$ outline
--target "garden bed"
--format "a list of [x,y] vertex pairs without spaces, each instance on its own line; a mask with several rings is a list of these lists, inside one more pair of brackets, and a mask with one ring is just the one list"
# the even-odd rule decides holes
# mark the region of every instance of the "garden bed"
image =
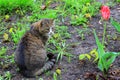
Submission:
[[[62,19],[60,16],[55,20],[59,20],[57,23],[58,26],[67,26],[68,28],[68,30],[67,30],[70,35],[70,37],[68,38],[64,38],[67,46],[65,52],[67,52],[70,54],[72,54],[72,56],[68,57],[67,55],[63,55],[61,60],[57,62],[53,69],[49,71],[42,75],[35,78],[30,78],[27,80],[52,80],[56,78],[56,80],[96,80],[96,79],[100,80],[120,80],[120,56],[117,57],[114,62],[110,67],[110,68],[107,73],[107,78],[105,79],[105,78],[102,72],[98,69],[97,62],[93,62],[93,60],[89,60],[87,59],[83,60],[79,60],[79,55],[81,54],[90,53],[93,49],[97,49],[97,47],[93,31],[93,29],[95,29],[100,40],[101,42],[102,40],[104,26],[103,28],[103,22],[100,23],[101,15],[99,12],[98,14],[90,18],[86,24],[87,27],[86,28],[82,25],[71,25],[69,17],[63,19],[65,20],[63,22]],[[15,48],[17,46],[13,41],[5,40],[2,38],[1,37],[0,43],[0,47],[3,47],[2,51],[6,51],[6,54],[4,55],[7,55],[6,58],[0,58],[1,63],[0,66],[0,80],[2,80],[2,76],[4,76],[4,79],[9,80],[24,80],[28,79],[24,77],[18,72],[18,69],[15,63],[10,60],[14,58],[13,57],[15,57],[10,55],[14,54]],[[116,52],[120,52],[120,33],[118,33],[114,27],[111,24],[110,19],[107,23],[107,27],[105,41],[105,50],[107,51]],[[118,4],[115,5],[111,7],[110,6],[111,13],[111,17],[117,21],[120,22],[120,5]],[[21,16],[19,16],[19,19],[14,16],[13,16],[8,20],[6,21],[5,19],[1,20],[4,23],[8,22],[9,23],[4,25],[8,27],[5,29],[10,29],[14,24],[10,24],[12,23],[16,23],[20,20]],[[57,76],[56,77],[55,74],[56,70],[58,70],[58,68],[61,72],[61,74],[57,74]],[[25,25],[27,24],[22,21],[23,20],[25,19],[22,19],[20,22],[25,24],[24,26],[28,26],[30,25]],[[52,7],[57,6],[58,3],[56,3],[51,6]],[[7,50],[5,50],[4,46],[5,47],[7,47]],[[31,22],[32,24],[32,20],[27,22]],[[1,36],[2,37],[4,35],[0,34]],[[11,57],[7,57],[7,56],[11,56]],[[17,24],[16,26],[18,26]],[[6,31],[8,30],[4,30]],[[8,32],[4,32],[6,33]],[[8,71],[10,72],[7,72]]]

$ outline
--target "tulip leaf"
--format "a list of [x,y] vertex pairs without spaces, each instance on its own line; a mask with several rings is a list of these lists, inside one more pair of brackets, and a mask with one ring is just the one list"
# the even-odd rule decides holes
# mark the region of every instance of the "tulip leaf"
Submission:
[[95,30],[94,29],[94,34],[97,46],[98,46],[98,51],[99,57],[100,59],[105,52],[104,49],[104,47],[100,42],[96,34]]
[[111,18],[111,23],[115,28],[119,33],[120,31],[120,23],[119,23]]

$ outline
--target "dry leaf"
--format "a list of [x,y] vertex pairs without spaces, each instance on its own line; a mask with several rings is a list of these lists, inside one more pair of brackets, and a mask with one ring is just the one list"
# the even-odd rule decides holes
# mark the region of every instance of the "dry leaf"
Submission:
[[8,34],[6,33],[4,33],[3,37],[6,42],[8,39]]
[[59,68],[58,70],[57,68],[56,73],[60,75],[61,74],[61,70]]
[[86,19],[87,18],[91,18],[91,16],[88,12],[87,14],[85,14]]
[[46,8],[46,5],[42,5],[41,8],[43,10],[47,9]]

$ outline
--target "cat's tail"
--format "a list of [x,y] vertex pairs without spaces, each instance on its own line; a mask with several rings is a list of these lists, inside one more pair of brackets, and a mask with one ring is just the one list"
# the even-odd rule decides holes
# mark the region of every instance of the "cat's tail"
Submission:
[[50,59],[52,60],[47,61],[43,67],[44,68],[42,68],[36,72],[35,73],[34,75],[37,75],[35,76],[40,75],[45,72],[51,69],[52,69],[55,64],[55,59]]
[[22,72],[23,76],[30,78],[33,78],[42,74],[51,69],[52,69],[52,68],[55,64],[56,60],[55,62],[55,59],[52,59],[48,60],[42,68],[37,71],[33,72],[35,71],[32,71],[26,70]]
[[27,70],[27,69],[22,70],[22,72],[23,76],[32,78],[33,77],[39,76],[40,75],[51,69],[52,69],[55,64],[57,56],[57,54],[52,55],[54,54],[50,53],[48,53],[50,54],[47,54],[48,60],[44,65],[44,66],[36,71]]

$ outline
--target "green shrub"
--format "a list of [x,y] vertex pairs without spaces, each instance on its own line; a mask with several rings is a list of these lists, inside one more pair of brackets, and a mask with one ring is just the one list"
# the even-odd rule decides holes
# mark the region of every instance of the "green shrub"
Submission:
[[70,17],[71,19],[71,24],[76,25],[78,25],[86,23],[88,20],[88,18],[92,18],[90,17],[96,15],[99,9],[100,5],[100,3],[99,3],[94,0],[63,0],[64,4],[64,7],[63,4],[60,8],[61,10],[59,11],[61,11],[63,16],[68,16],[68,15],[72,17]]
[[34,7],[34,3],[33,0],[0,0],[0,14],[7,14],[13,12],[15,12],[17,10],[25,10],[26,11],[35,9],[32,7]]
[[120,0],[117,0],[117,2],[120,2]]

